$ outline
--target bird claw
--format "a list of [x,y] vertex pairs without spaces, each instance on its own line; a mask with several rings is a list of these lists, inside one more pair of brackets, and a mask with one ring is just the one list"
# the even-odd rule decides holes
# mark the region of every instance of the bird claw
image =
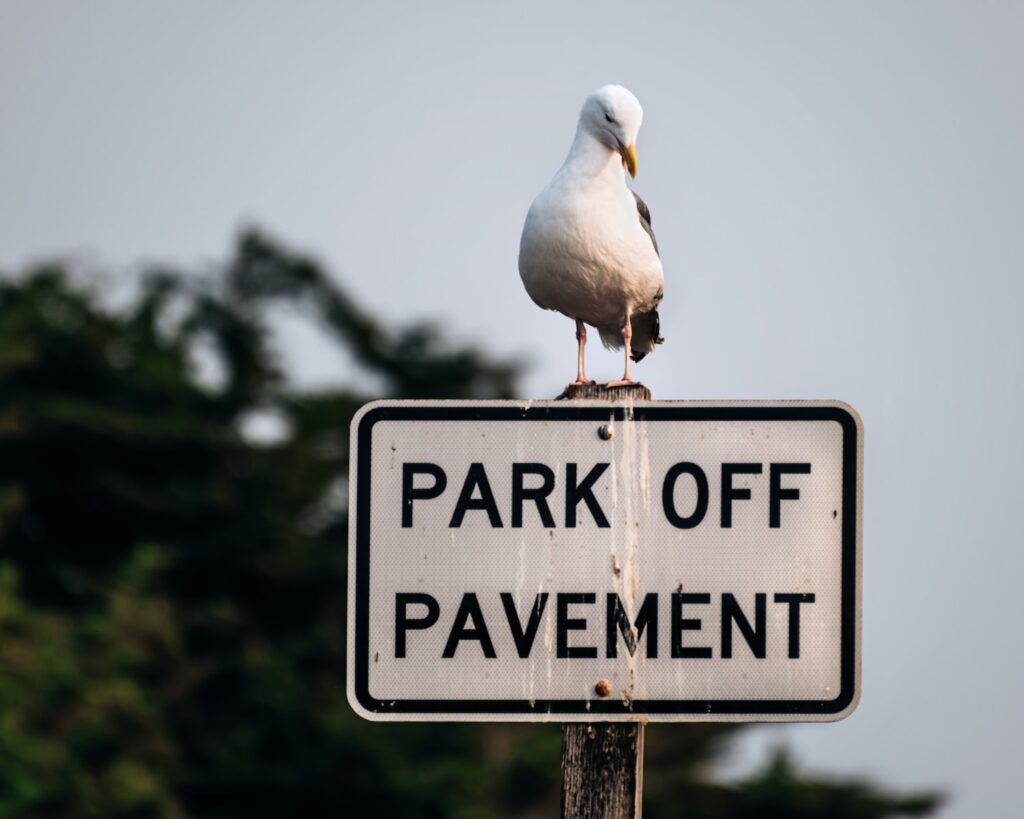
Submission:
[[621,379],[619,380],[611,381],[604,385],[608,388],[632,386],[643,386],[641,382],[630,379]]

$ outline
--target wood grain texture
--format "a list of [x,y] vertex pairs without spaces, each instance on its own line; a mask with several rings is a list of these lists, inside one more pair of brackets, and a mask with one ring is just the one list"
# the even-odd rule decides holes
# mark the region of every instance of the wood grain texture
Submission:
[[640,819],[641,815],[644,725],[639,723],[566,723],[563,727],[562,750],[562,780],[561,813],[563,819]]
[[632,401],[643,400],[651,400],[651,392],[647,387],[640,383],[610,388],[603,384],[569,384],[560,398],[572,400]]
[[[562,819],[640,819],[642,811],[642,792],[644,725],[640,723],[565,723],[563,727],[561,813]],[[601,384],[583,385],[568,385],[566,397],[572,400],[631,401],[651,399],[650,389],[640,384],[609,388]]]

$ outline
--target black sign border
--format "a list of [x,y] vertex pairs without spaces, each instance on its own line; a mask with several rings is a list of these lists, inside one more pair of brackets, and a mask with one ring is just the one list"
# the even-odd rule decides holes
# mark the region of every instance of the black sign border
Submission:
[[[791,718],[839,715],[855,701],[857,678],[857,587],[858,465],[859,425],[854,415],[839,405],[723,405],[711,406],[661,405],[657,402],[636,404],[568,403],[562,406],[509,403],[505,405],[416,404],[375,406],[358,419],[356,480],[355,527],[355,645],[347,649],[354,652],[354,693],[359,705],[372,715],[481,715],[523,715],[579,717],[593,719],[595,715],[698,714],[703,716]],[[652,699],[631,701],[594,699],[565,700],[445,699],[378,700],[369,693],[370,487],[372,428],[382,421],[623,421],[629,412],[636,421],[835,421],[843,429],[840,692],[833,700],[676,700]]]

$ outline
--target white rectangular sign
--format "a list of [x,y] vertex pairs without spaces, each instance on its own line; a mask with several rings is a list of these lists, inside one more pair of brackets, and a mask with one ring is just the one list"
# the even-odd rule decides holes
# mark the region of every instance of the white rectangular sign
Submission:
[[859,699],[860,653],[861,422],[853,409],[839,402],[391,402],[367,404],[353,419],[351,431],[348,696],[357,713],[374,720],[476,720],[825,721],[848,716]]

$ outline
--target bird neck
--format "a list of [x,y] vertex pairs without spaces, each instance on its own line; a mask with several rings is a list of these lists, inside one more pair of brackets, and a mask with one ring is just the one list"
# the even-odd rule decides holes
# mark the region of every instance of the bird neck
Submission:
[[624,181],[621,159],[616,151],[610,149],[585,129],[581,123],[578,127],[575,138],[563,167],[566,172],[575,176],[593,179],[606,179],[610,181]]

